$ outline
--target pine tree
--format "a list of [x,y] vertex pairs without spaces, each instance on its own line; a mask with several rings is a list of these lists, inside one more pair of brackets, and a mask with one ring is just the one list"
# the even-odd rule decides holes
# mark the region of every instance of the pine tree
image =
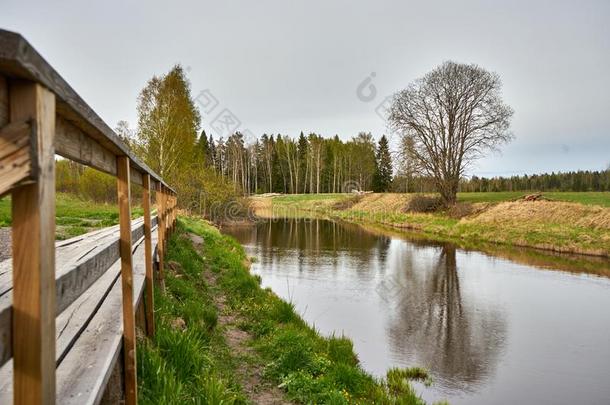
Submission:
[[196,153],[195,160],[200,163],[202,167],[208,167],[211,163],[209,159],[209,144],[207,136],[204,129],[201,134],[197,142],[195,150]]
[[376,168],[373,181],[373,188],[375,192],[386,192],[389,190],[392,179],[392,163],[390,154],[388,140],[384,134],[379,140],[376,155]]
[[297,180],[297,193],[303,192],[304,193],[306,192],[307,178],[307,172],[308,168],[307,164],[308,152],[308,143],[307,139],[302,131],[301,132],[298,141],[298,145],[297,149],[299,170],[299,177]]

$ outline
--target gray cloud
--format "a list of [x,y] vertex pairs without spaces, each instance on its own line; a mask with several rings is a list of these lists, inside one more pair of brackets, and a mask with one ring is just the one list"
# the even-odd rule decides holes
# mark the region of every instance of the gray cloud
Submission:
[[[472,173],[506,174],[539,171],[604,168],[610,159],[610,10],[609,1],[529,1],[483,2],[328,1],[134,2],[109,1],[100,3],[3,0],[0,27],[23,33],[111,126],[123,118],[136,125],[135,101],[139,91],[153,74],[165,73],[177,61],[189,67],[194,96],[206,88],[252,132],[297,134],[302,130],[347,138],[364,129],[378,136],[387,129],[374,109],[383,97],[402,88],[445,60],[477,63],[502,75],[505,99],[515,110],[513,129],[517,139],[500,154],[481,161]],[[376,99],[365,103],[356,94],[358,85],[374,71],[372,82],[377,92]],[[569,154],[563,153],[562,145],[570,145]],[[206,126],[215,116],[204,116]]]

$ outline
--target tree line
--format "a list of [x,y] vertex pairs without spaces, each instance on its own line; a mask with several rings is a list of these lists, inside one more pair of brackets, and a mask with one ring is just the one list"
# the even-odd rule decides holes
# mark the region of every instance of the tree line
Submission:
[[599,192],[610,191],[610,169],[602,171],[576,171],[528,175],[505,177],[482,178],[475,176],[467,180],[463,180],[460,185],[461,191],[466,192],[522,191],[571,191],[576,192],[595,191]]
[[296,138],[281,134],[271,135],[266,134],[247,144],[242,133],[237,132],[226,139],[214,140],[213,135],[207,136],[203,130],[197,143],[197,148],[205,158],[205,165],[231,182],[235,190],[246,195],[260,193],[331,193],[350,192],[354,190],[372,190],[380,192],[389,191],[392,179],[392,162],[387,138],[383,135],[376,144],[370,133],[362,132],[348,141],[343,141],[337,136],[326,138],[314,133],[306,135],[302,133]]

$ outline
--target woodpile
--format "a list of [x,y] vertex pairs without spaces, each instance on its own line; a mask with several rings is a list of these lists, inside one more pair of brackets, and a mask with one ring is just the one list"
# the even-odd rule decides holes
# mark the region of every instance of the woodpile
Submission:
[[543,197],[542,193],[537,193],[533,194],[526,195],[520,200],[525,201],[544,201],[548,200],[544,197]]

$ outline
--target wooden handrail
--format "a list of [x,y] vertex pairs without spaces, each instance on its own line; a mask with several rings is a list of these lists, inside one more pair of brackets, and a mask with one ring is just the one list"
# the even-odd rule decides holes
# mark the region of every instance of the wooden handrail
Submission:
[[[135,310],[144,294],[149,295],[144,300],[148,335],[154,334],[152,299],[153,239],[159,239],[156,247],[160,283],[163,287],[163,256],[168,237],[175,227],[177,199],[175,190],[135,156],[119,137],[21,35],[0,29],[0,196],[11,193],[12,199],[12,265],[0,264],[0,291],[0,367],[13,357],[11,398],[15,404],[55,404],[57,391],[64,394],[72,386],[87,389],[87,403],[99,402],[110,374],[109,370],[119,357],[117,335],[122,333],[124,391],[126,404],[137,403]],[[74,262],[64,263],[60,258],[70,247],[65,242],[55,243],[55,153],[117,177],[117,193],[119,205],[119,227],[90,234],[82,239],[89,249],[83,249]],[[143,186],[145,220],[131,223],[131,182]],[[101,346],[102,369],[99,377],[91,367],[84,369],[77,359],[84,353],[96,349]],[[80,326],[68,337],[56,328],[56,318],[66,328],[75,312],[79,312]],[[150,202],[150,189],[156,191],[158,234],[153,236]],[[93,330],[85,329],[90,322],[115,336],[99,342]],[[116,323],[117,304],[122,308],[122,326]],[[120,267],[121,290],[117,289],[115,272]],[[145,242],[132,249],[132,242],[139,238]],[[59,398],[60,402],[73,402],[75,397]],[[134,261],[133,256],[138,246],[138,259]],[[76,338],[85,342],[81,345],[75,343]],[[7,371],[4,366],[0,371],[3,376]],[[56,337],[59,353],[56,359]],[[110,316],[109,325],[103,316]]]
[[48,63],[20,34],[0,29],[0,75],[8,79],[19,79],[39,83],[55,94],[57,115],[55,152],[62,156],[116,176],[116,156],[128,156],[132,170],[132,182],[142,185],[141,175],[150,174],[154,189],[157,184],[162,185],[175,195],[175,190],[164,182],[162,178],[136,157],[119,137]]

